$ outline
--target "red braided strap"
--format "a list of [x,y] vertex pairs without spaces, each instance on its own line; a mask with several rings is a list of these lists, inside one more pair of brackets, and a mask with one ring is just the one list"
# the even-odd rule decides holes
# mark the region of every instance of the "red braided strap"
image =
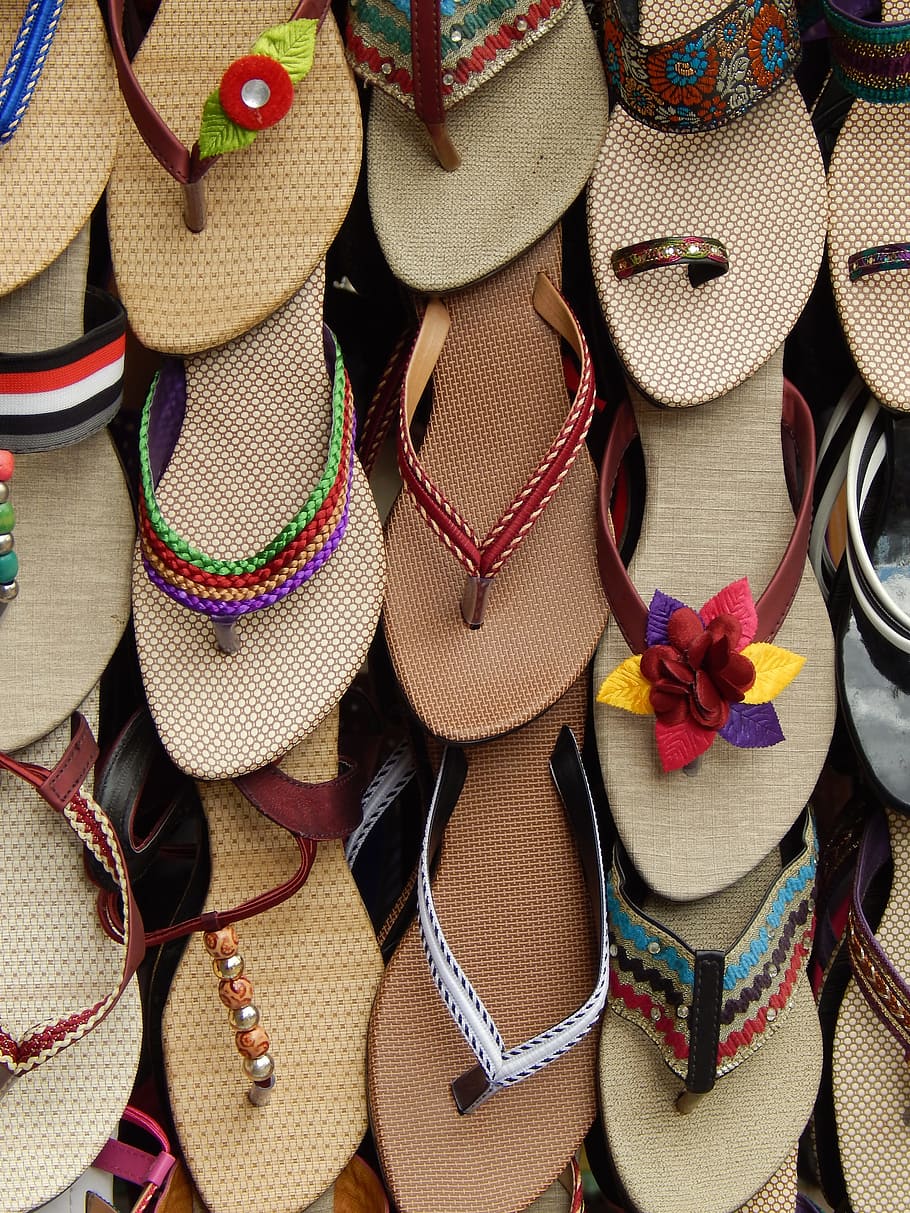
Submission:
[[414,345],[400,397],[398,461],[405,489],[426,524],[462,565],[471,579],[491,580],[519,548],[575,462],[585,440],[592,419],[595,400],[595,384],[589,351],[583,334],[568,304],[544,274],[538,274],[534,291],[534,306],[543,319],[569,342],[581,362],[578,388],[563,426],[529,478],[485,537],[481,539],[475,529],[431,480],[417,454],[410,435],[410,421],[444,343],[448,328],[448,315],[444,305],[438,298],[430,301]]
[[397,340],[389,356],[386,366],[370,401],[358,437],[357,452],[362,468],[369,479],[379,453],[384,444],[392,425],[397,397],[404,381],[409,358],[408,338],[410,330],[405,330]]

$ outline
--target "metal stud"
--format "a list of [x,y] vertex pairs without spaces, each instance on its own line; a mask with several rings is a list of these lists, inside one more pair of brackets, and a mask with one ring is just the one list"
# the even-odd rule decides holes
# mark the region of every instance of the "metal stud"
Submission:
[[257,1083],[266,1081],[273,1075],[275,1067],[274,1062],[270,1054],[266,1053],[256,1058],[245,1058],[242,1064],[244,1072],[248,1078]]

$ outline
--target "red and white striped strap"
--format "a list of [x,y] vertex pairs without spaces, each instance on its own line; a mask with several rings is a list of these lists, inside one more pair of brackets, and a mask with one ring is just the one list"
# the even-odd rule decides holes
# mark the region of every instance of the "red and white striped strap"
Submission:
[[68,1012],[55,1021],[38,1022],[16,1036],[6,1030],[0,1020],[0,1095],[9,1081],[28,1072],[79,1040],[100,1023],[116,1004],[144,955],[145,945],[143,926],[135,904],[121,847],[115,831],[104,813],[92,798],[80,790],[97,757],[98,749],[88,725],[80,713],[74,713],[71,721],[72,737],[69,746],[53,770],[34,764],[21,762],[0,752],[0,767],[29,782],[49,805],[63,816],[79,839],[106,870],[122,894],[124,925],[123,965],[120,983],[90,1007]]

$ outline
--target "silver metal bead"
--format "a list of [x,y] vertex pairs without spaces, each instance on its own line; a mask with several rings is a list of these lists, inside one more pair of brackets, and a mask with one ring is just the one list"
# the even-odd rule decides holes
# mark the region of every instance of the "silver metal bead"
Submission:
[[681,1004],[677,1009],[677,1017],[684,1020],[688,1018],[689,1014],[689,1007],[685,1004]]
[[528,27],[528,22],[525,18],[521,17],[515,21],[515,26],[518,31],[522,33],[527,31]]
[[655,955],[660,952],[661,948],[659,941],[655,940],[650,940],[647,946],[647,949],[650,954]]
[[4,504],[9,501],[10,495],[10,487],[8,482],[0,481],[0,504]]
[[773,1007],[769,1007],[767,1011],[766,1018],[768,1022],[773,1022],[777,1017],[777,1010]]
[[0,535],[0,555],[5,555],[12,551],[14,547],[14,537],[12,533],[4,533]]
[[0,604],[7,604],[11,602],[18,596],[19,590],[18,580],[15,579],[9,583],[0,584]]
[[257,1058],[245,1058],[242,1063],[244,1072],[248,1078],[254,1082],[263,1082],[272,1077],[275,1068],[273,1058],[267,1053]]
[[232,956],[213,959],[212,964],[213,970],[216,976],[224,980],[232,980],[241,976],[244,969],[244,961],[242,956],[238,953]]
[[246,1031],[258,1026],[260,1019],[260,1014],[255,1005],[251,1003],[245,1006],[234,1009],[229,1014],[229,1022],[235,1031]]

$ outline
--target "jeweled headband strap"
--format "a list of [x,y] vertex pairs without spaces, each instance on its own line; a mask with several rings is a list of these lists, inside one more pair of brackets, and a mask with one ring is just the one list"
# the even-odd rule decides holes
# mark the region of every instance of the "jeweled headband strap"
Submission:
[[682,133],[715,129],[745,113],[791,76],[799,61],[801,46],[796,0],[736,0],[716,17],[678,39],[651,46],[643,44],[623,18],[618,0],[605,0],[604,57],[611,94],[638,121],[660,130]]
[[843,5],[823,0],[823,7],[830,35],[830,46],[833,70],[840,83],[853,94],[871,103],[889,104],[910,102],[910,21],[878,22],[852,15]]

